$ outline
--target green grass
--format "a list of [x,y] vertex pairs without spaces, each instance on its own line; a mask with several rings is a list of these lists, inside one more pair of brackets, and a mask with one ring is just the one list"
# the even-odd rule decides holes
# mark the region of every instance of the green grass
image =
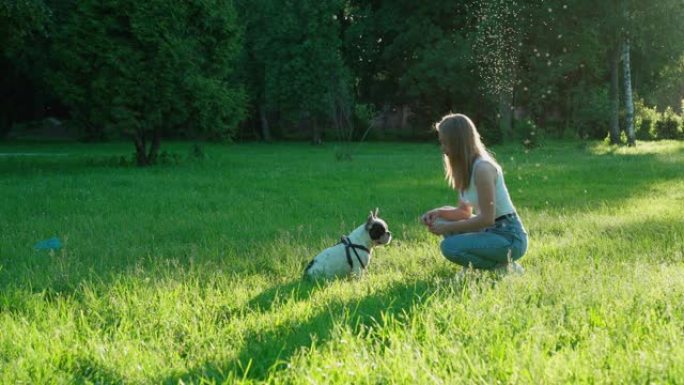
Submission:
[[[439,254],[439,239],[427,233],[417,219],[426,209],[455,202],[455,194],[445,186],[437,144],[362,144],[352,162],[336,162],[334,145],[272,144],[207,145],[205,160],[189,159],[190,145],[168,143],[165,148],[183,158],[179,164],[143,169],[117,166],[118,156],[131,154],[131,144],[1,144],[0,152],[52,154],[41,156],[0,156],[0,384],[64,384],[291,383],[295,384],[586,383],[684,383],[684,142],[639,143],[638,148],[616,148],[597,143],[550,143],[530,152],[515,145],[493,148],[506,172],[507,184],[530,235],[530,252],[521,260],[527,274],[495,280],[487,275],[475,275],[462,284],[452,279],[459,269]],[[395,238],[390,246],[377,249],[366,277],[315,284],[300,281],[302,268],[313,255],[358,225],[375,206],[389,224]],[[35,242],[54,236],[61,237],[66,247],[55,252],[33,250]]]

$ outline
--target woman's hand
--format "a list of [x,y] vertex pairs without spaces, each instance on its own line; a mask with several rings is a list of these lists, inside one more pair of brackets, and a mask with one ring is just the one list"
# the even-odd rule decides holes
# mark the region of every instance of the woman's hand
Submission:
[[421,218],[422,223],[427,226],[431,226],[434,222],[436,219],[440,217],[440,209],[437,208],[429,211],[422,215]]
[[432,233],[436,235],[441,236],[451,232],[449,225],[454,222],[442,220],[435,220],[429,225],[428,226],[428,230]]
[[436,220],[440,218],[449,221],[456,221],[468,219],[472,216],[472,206],[465,202],[461,201],[458,207],[449,206],[445,206],[433,209],[427,212],[421,216],[421,222],[427,226],[432,224]]
[[454,221],[470,219],[473,214],[473,210],[471,206],[467,203],[463,202],[460,202],[459,206],[453,212],[451,216],[450,220],[456,220]]

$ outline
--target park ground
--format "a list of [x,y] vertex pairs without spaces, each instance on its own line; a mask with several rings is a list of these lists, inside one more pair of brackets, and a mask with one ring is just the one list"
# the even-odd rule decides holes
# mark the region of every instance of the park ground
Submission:
[[[437,143],[355,143],[350,161],[335,160],[341,144],[205,144],[199,152],[188,143],[165,143],[162,165],[138,169],[127,162],[134,147],[127,143],[92,144],[28,143],[0,144],[0,384],[178,384],[182,383],[401,384],[683,383],[684,373],[684,141],[638,142],[635,148],[609,146],[601,142],[548,142],[532,150],[513,144],[492,148],[506,173],[507,185],[531,238],[529,252],[521,261],[527,272],[521,276],[494,277],[488,274],[471,274],[462,281],[455,278],[459,269],[439,255],[439,239],[426,231],[417,219],[423,212],[438,205],[455,204],[456,196],[445,183]],[[395,236],[391,245],[376,250],[367,274],[362,279],[312,283],[301,281],[301,271],[312,256],[361,223],[376,206]],[[55,237],[62,243],[58,250],[37,250],[35,244]]]

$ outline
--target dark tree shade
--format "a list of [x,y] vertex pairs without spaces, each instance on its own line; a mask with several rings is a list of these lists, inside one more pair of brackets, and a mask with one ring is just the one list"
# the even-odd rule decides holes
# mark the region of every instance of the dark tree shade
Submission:
[[131,136],[135,145],[138,165],[154,163],[159,150],[162,130],[181,131],[205,135],[222,135],[230,138],[245,112],[245,97],[241,86],[233,82],[233,69],[241,47],[241,30],[230,0],[199,0],[176,2],[153,0],[141,2],[133,0],[82,0],[75,7],[55,29],[52,57],[56,65],[49,78],[55,90],[72,109],[72,114],[94,133],[101,134],[111,131]]

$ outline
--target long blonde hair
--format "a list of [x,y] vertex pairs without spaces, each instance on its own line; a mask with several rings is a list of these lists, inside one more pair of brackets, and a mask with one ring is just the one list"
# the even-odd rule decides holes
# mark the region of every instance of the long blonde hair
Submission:
[[480,157],[488,160],[498,167],[494,158],[481,141],[480,135],[471,119],[462,114],[448,114],[441,119],[435,126],[435,130],[440,133],[445,145],[449,149],[450,156],[444,154],[443,158],[445,173],[445,178],[451,187],[460,191],[464,191],[469,187],[471,176],[473,162]]

